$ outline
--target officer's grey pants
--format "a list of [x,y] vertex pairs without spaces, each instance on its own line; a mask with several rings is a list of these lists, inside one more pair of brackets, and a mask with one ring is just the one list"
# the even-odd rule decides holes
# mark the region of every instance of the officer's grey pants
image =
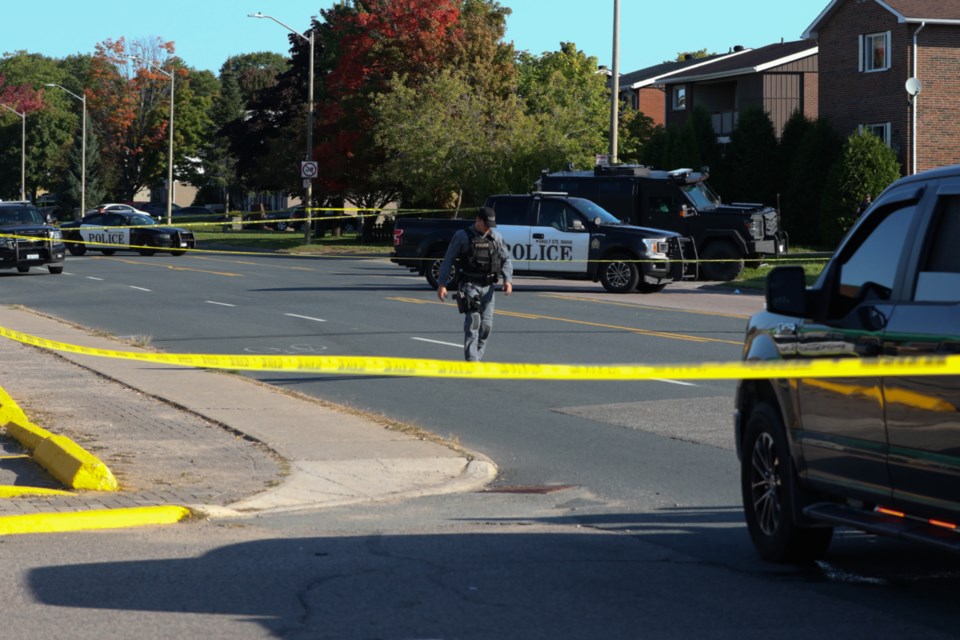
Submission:
[[494,297],[495,285],[484,286],[471,283],[464,283],[461,290],[463,294],[470,298],[477,294],[480,298],[481,304],[479,312],[469,312],[464,314],[464,331],[465,335],[464,354],[466,361],[478,361],[482,359],[487,341],[492,332],[495,301]]

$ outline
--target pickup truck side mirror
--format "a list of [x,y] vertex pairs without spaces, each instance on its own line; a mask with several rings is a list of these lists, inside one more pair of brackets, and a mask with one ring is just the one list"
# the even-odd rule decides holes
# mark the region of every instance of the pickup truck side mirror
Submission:
[[807,317],[806,288],[806,280],[803,268],[799,266],[784,266],[775,268],[767,275],[766,288],[766,307],[768,312],[785,315],[800,317]]
[[579,219],[573,219],[571,224],[571,228],[576,231],[582,231],[584,228],[583,222]]

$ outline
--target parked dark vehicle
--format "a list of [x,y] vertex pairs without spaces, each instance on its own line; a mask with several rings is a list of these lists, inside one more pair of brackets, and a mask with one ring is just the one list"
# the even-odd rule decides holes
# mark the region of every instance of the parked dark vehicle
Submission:
[[[741,381],[736,394],[735,430],[745,515],[752,540],[762,558],[774,561],[807,561],[826,552],[834,526],[846,526],[960,552],[960,376],[879,376],[874,377]],[[748,323],[743,358],[750,361],[837,359],[871,359],[880,356],[940,357],[960,353],[960,198],[960,165],[903,178],[886,189],[850,230],[815,284],[807,289],[801,267],[777,267],[767,278],[766,310],[754,316]]]
[[620,218],[632,224],[670,230],[693,239],[701,262],[699,271],[701,279],[727,281],[736,279],[742,271],[745,261],[780,256],[788,251],[788,236],[780,227],[780,215],[776,209],[756,203],[722,204],[720,199],[707,183],[708,173],[684,169],[661,171],[638,165],[617,165],[609,167],[597,166],[593,171],[566,171],[542,174],[539,187],[546,191],[559,191],[591,200]]
[[[515,275],[531,275],[600,281],[606,290],[616,293],[661,291],[670,282],[696,277],[692,243],[673,232],[625,225],[602,208],[587,200],[568,197],[564,194],[538,193],[524,195],[498,195],[487,198],[485,205],[495,209],[498,230],[510,248]],[[454,233],[474,223],[474,219],[414,219],[398,217],[394,231],[394,251],[391,260],[425,276],[431,286],[436,289],[440,262]]]
[[105,255],[112,255],[118,250],[134,250],[145,256],[153,255],[158,252],[168,252],[175,256],[183,255],[189,249],[195,248],[195,238],[192,231],[177,227],[159,226],[154,219],[144,214],[121,212],[87,214],[82,220],[63,224],[61,228],[71,254],[78,256],[85,254],[88,249],[99,251]]
[[36,206],[29,202],[17,201],[13,202],[0,202],[0,268],[7,269],[16,268],[19,273],[28,273],[32,266],[46,266],[50,274],[62,274],[64,266],[65,249],[60,230],[49,223],[52,219],[44,216]]

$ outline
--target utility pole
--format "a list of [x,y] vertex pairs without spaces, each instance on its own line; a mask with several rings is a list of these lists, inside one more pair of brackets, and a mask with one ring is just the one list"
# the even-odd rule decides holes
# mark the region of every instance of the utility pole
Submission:
[[610,143],[609,152],[611,165],[618,163],[618,149],[619,81],[619,22],[620,4],[619,0],[614,0],[613,42],[612,65],[611,102],[610,131]]

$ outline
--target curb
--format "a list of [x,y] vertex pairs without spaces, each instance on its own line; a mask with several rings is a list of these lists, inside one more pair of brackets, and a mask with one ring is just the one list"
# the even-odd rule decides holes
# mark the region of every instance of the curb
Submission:
[[48,513],[0,517],[0,536],[20,534],[66,532],[105,529],[111,529],[170,524],[176,523],[194,514],[189,508],[178,506],[155,506],[73,512]]
[[100,460],[66,437],[53,434],[31,423],[20,408],[5,391],[0,388],[0,423],[5,423],[6,432],[31,452],[33,459],[64,486],[76,490],[119,491],[119,484],[110,469]]

